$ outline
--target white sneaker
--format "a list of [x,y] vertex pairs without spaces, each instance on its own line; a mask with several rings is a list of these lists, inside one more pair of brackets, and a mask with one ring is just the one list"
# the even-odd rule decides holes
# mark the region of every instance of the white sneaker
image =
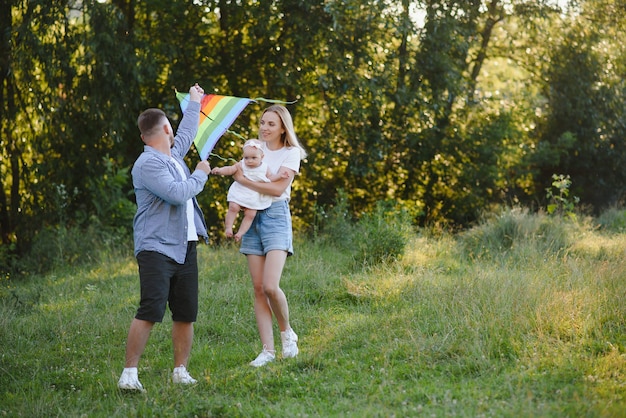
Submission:
[[258,355],[256,359],[249,363],[251,366],[256,367],[261,367],[265,365],[270,362],[274,361],[275,357],[275,354],[270,351],[267,350],[265,346],[264,346],[262,352]]
[[281,332],[282,348],[282,358],[289,358],[296,357],[299,352],[297,344],[298,337],[293,330],[290,328],[285,331]]
[[173,383],[178,384],[193,384],[197,383],[197,380],[191,377],[184,365],[181,365],[173,369],[172,379]]
[[146,391],[143,387],[138,378],[137,368],[124,368],[121,376],[118,382],[118,388],[123,390],[134,391],[138,391],[144,394]]

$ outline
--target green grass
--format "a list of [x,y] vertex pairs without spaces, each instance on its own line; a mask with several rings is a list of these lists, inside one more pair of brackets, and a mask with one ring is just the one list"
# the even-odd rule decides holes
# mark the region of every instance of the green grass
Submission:
[[[115,387],[123,365],[126,334],[138,300],[138,280],[135,261],[129,256],[106,259],[88,267],[58,269],[51,275],[4,281],[0,290],[0,416],[48,417],[166,417],[259,417],[268,416],[334,417],[449,416],[472,417],[613,417],[626,416],[626,235],[605,233],[586,226],[576,226],[566,234],[526,215],[515,222],[526,225],[525,233],[495,239],[503,231],[514,231],[509,220],[495,220],[460,237],[413,235],[403,257],[397,261],[356,268],[351,254],[318,242],[298,241],[295,255],[288,260],[282,283],[289,300],[293,327],[300,336],[301,353],[296,359],[282,360],[257,370],[247,365],[260,349],[252,307],[252,292],[244,259],[234,246],[218,248],[200,246],[201,280],[200,312],[189,370],[200,382],[192,387],[176,387],[169,382],[172,365],[169,317],[154,329],[138,371],[148,394],[121,394]],[[545,245],[550,235],[557,236],[559,245]]]

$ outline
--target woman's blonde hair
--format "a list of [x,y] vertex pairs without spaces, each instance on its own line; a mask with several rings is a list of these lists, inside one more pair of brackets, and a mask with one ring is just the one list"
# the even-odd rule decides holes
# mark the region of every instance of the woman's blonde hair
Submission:
[[295,147],[299,148],[300,152],[300,158],[302,159],[306,158],[307,154],[303,147],[301,145],[296,135],[293,123],[292,118],[287,108],[281,105],[275,105],[270,106],[264,110],[262,115],[268,112],[273,112],[277,114],[281,120],[285,132],[283,133],[281,138],[284,144],[289,147]]

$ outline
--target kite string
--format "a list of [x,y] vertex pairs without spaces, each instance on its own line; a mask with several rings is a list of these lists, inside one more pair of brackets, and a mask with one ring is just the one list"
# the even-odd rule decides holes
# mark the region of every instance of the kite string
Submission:
[[[209,158],[212,156],[216,157],[223,161],[231,161],[235,163],[239,162],[238,161],[232,158],[226,158],[219,155],[211,152],[210,154],[209,152]],[[239,134],[235,132],[228,129],[225,131],[236,136],[242,140],[243,141],[247,140],[246,139],[246,138]]]
[[289,101],[278,100],[272,99],[268,99],[260,97],[258,98],[251,99],[251,100],[256,102],[258,101],[262,101],[275,104],[285,104],[289,105],[294,104],[298,101],[297,100]]
[[226,158],[214,153],[210,153],[209,155],[209,159],[211,157],[216,157],[223,161],[231,161],[235,163],[239,162],[238,161],[232,158]]

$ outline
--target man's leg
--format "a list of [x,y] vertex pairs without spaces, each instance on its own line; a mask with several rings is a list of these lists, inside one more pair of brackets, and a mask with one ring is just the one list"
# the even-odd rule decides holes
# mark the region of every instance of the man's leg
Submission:
[[125,367],[137,367],[139,360],[145,349],[152,327],[153,329],[154,322],[137,319],[135,318],[131,323],[128,335],[126,349],[126,356]]
[[174,352],[174,368],[182,365],[186,367],[190,356],[193,340],[194,330],[192,322],[186,322],[174,321],[172,328],[172,337]]
[[169,305],[172,312],[172,338],[174,353],[174,368],[172,379],[174,383],[183,384],[192,384],[198,382],[190,376],[186,368],[190,357],[194,333],[193,322],[197,319],[198,305],[198,274],[196,242],[189,242],[185,263],[181,266],[172,282],[170,293]]
[[118,387],[123,390],[127,390],[145,392],[143,387],[138,378],[138,374],[137,365],[147,343],[154,322],[142,320],[135,318],[131,323],[128,334],[126,349],[126,356],[125,367],[118,382]]

